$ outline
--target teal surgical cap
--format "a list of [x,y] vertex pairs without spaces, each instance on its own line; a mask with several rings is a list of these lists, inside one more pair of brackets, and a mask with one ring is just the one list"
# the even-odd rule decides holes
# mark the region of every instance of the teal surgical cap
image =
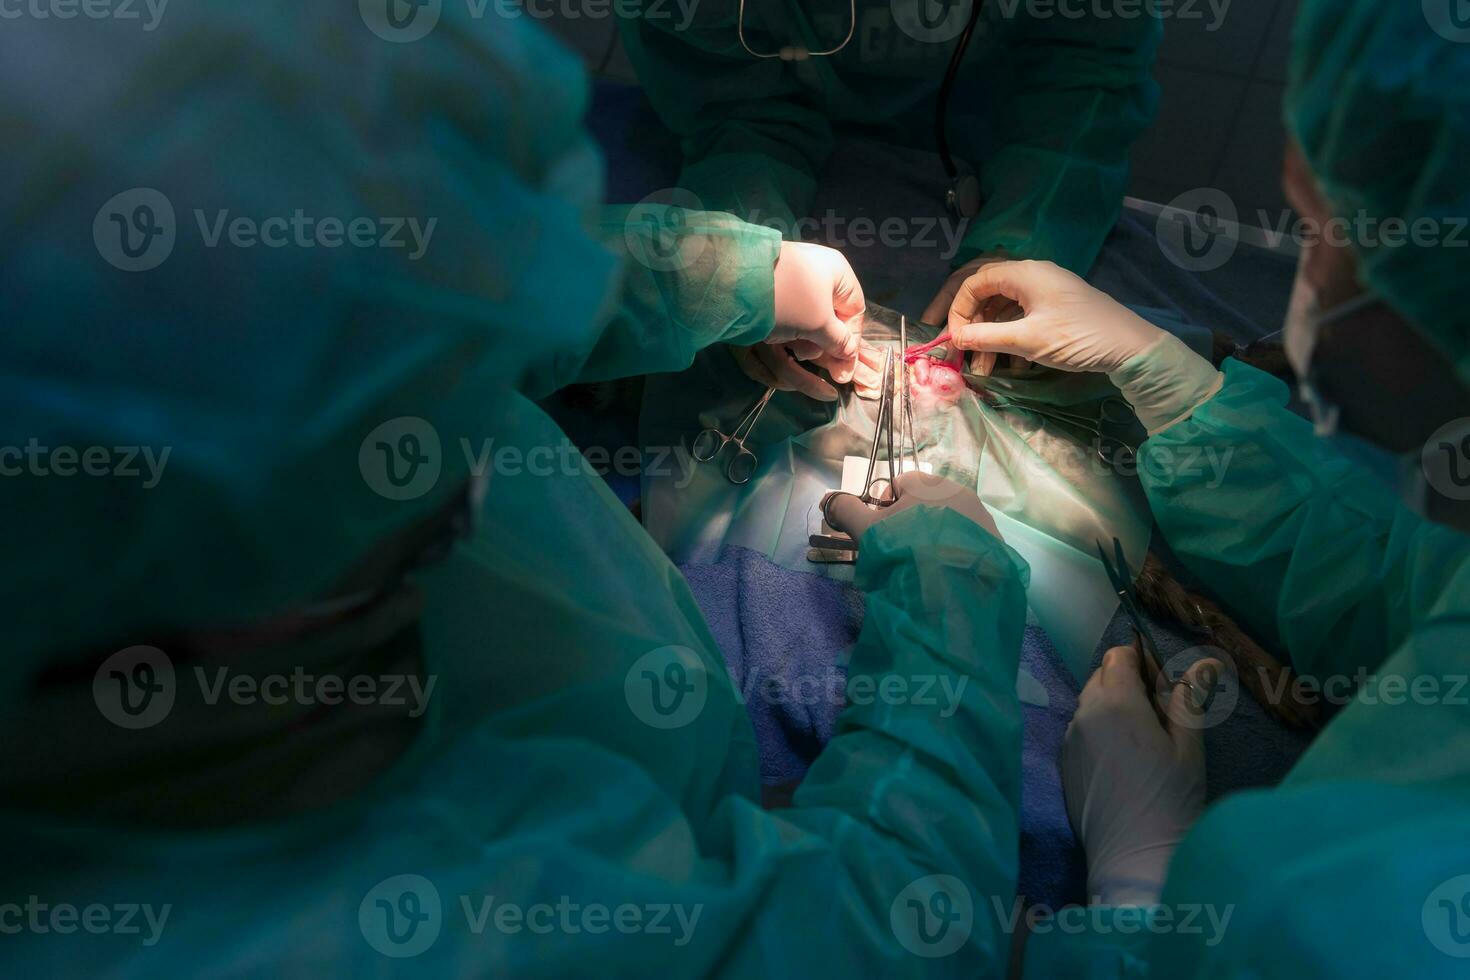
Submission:
[[1350,235],[1367,284],[1444,352],[1464,379],[1470,380],[1470,228],[1470,20],[1463,0],[1303,0],[1296,27],[1287,99],[1287,123],[1338,218],[1361,223]]
[[463,490],[524,372],[591,342],[620,267],[587,231],[587,216],[601,195],[599,160],[580,129],[587,90],[577,61],[522,20],[470,20],[463,4],[445,4],[425,37],[364,14],[372,4],[208,1],[173,5],[153,30],[123,19],[19,19],[0,30],[0,144],[0,513],[4,522],[2,704],[45,664],[85,660],[182,628],[227,626],[286,611],[318,595],[391,533],[444,510]]

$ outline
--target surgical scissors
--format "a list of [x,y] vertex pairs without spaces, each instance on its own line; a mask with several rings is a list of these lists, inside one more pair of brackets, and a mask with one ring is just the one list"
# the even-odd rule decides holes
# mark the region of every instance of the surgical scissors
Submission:
[[1113,537],[1113,559],[1109,558],[1101,541],[1096,542],[1099,557],[1124,610],[1133,625],[1141,654],[1156,667],[1155,675],[1161,675],[1171,685],[1186,684],[1201,710],[1208,711],[1214,701],[1215,689],[1203,692],[1186,681],[1182,675],[1177,679],[1169,676],[1165,663],[1142,614],[1134,583],[1134,575],[1127,561],[1120,539]]
[[690,453],[696,461],[703,463],[711,462],[729,445],[733,444],[737,452],[725,465],[725,475],[732,484],[743,485],[751,481],[759,460],[746,444],[760,417],[776,391],[776,387],[770,387],[759,400],[736,425],[730,434],[725,434],[715,427],[706,428],[696,436]]
[[1140,610],[1134,583],[1134,576],[1125,556],[1120,539],[1113,537],[1113,559],[1109,558],[1101,541],[1096,542],[1098,553],[1110,582],[1117,595],[1139,638],[1140,651],[1154,662],[1160,672],[1164,670],[1164,663]]

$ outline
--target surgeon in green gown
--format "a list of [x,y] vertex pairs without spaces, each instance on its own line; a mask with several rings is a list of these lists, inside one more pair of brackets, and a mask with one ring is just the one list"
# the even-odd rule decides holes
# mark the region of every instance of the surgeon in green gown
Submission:
[[[1285,384],[1231,360],[1222,372],[1068,272],[1046,262],[990,265],[963,286],[951,324],[962,348],[1017,354],[1061,370],[1107,371],[1150,430],[1139,471],[1160,529],[1182,561],[1263,636],[1272,637],[1332,719],[1279,788],[1233,795],[1204,814],[1199,730],[1209,717],[1175,714],[1163,728],[1150,710],[1133,650],[1115,650],[1087,686],[1063,750],[1063,777],[1070,814],[1087,851],[1090,889],[1119,915],[1147,907],[1149,926],[1102,917],[1065,934],[1055,927],[1029,937],[1026,966],[1047,976],[1459,977],[1470,968],[1470,543],[1470,309],[1466,301],[1466,220],[1470,213],[1470,31],[1451,5],[1308,0],[1296,24],[1286,114],[1292,141],[1284,170],[1285,191],[1309,230],[1284,339],[1312,422],[1290,412]],[[1231,456],[1221,486],[1179,462],[1204,447]],[[1015,323],[966,322],[997,294],[1020,303],[1027,315]]]
[[[900,145],[935,150],[939,93],[972,15],[977,18],[944,113],[944,130],[954,158],[969,164],[979,201],[952,262],[958,271],[946,283],[936,282],[926,321],[943,322],[959,284],[980,264],[1002,257],[1049,260],[1086,275],[1118,217],[1127,183],[1130,147],[1154,119],[1158,91],[1150,73],[1169,6],[1148,3],[1032,2],[1007,0],[712,0],[685,6],[650,1],[620,5],[621,38],[644,90],[665,123],[682,141],[682,168],[677,184],[711,210],[723,210],[796,236],[811,210],[818,181],[843,133],[860,133]],[[1216,18],[1202,2],[1180,17]],[[793,368],[762,361],[779,379]]]
[[962,913],[981,889],[1009,895],[1016,877],[1020,712],[1013,691],[1025,602],[1023,561],[999,540],[974,495],[925,481],[928,500],[865,536],[858,583],[868,592],[867,627],[851,658],[853,707],[789,810],[762,809],[753,730],[711,634],[681,576],[535,400],[570,382],[681,368],[710,343],[805,345],[838,376],[850,368],[861,293],[841,255],[720,214],[598,210],[599,158],[580,127],[588,90],[574,57],[525,22],[480,24],[454,5],[421,37],[405,9],[222,1],[175,7],[153,33],[112,20],[22,21],[0,33],[0,79],[12,93],[0,192],[9,240],[0,280],[0,417],[6,446],[4,595],[10,621],[1,682],[0,961],[7,976],[758,976],[986,974],[1007,947],[994,919]]
[[[851,663],[850,708],[788,811],[761,810],[750,725],[686,585],[533,399],[571,381],[677,367],[708,342],[812,344],[833,358],[845,274],[826,252],[795,263],[831,286],[832,308],[814,322],[809,289],[788,306],[778,283],[787,256],[774,235],[719,215],[595,211],[597,158],[578,128],[586,94],[570,56],[522,26],[483,31],[448,5],[430,33],[407,40],[404,20],[299,4],[181,6],[154,32],[125,35],[123,23],[29,21],[0,35],[0,78],[13,93],[0,192],[10,238],[0,275],[6,603],[11,619],[0,697],[4,726],[0,957],[11,976],[332,975],[1002,975],[1013,938],[1021,713],[1014,692],[1026,573],[973,497],[920,478],[881,516],[839,498],[832,514],[859,534],[867,619]],[[1118,802],[1097,786],[1128,774],[1175,805],[1108,850],[1079,822],[1114,915],[1079,935],[1030,926],[1025,968],[1033,975],[1458,975],[1466,854],[1463,710],[1350,705],[1283,789],[1229,800],[1205,818],[1173,856],[1161,906],[1212,902],[1236,909],[1221,942],[1140,932],[1138,910],[1158,919],[1144,875],[1188,828],[1197,750],[1187,737],[1190,703],[1170,698],[1164,751],[1107,752],[1116,715],[1146,702],[1142,690],[1096,696],[1070,744],[1069,799]],[[1463,538],[1402,511],[1348,462],[1310,457],[1311,430],[1278,407],[1285,393],[1232,364],[1223,378],[1113,313],[1086,318],[1139,350],[1112,371],[1161,444],[1210,437],[1240,447],[1233,491],[1160,478],[1149,489],[1174,544],[1230,597],[1270,596],[1283,640],[1304,674],[1364,663],[1426,673],[1463,665]],[[1330,199],[1370,185],[1323,162],[1336,105],[1407,108],[1422,178],[1402,205],[1453,201],[1449,169],[1463,146],[1463,57],[1364,2],[1306,5],[1294,114],[1305,153]],[[1463,352],[1465,334],[1441,275],[1412,283],[1363,260],[1371,287],[1437,351]],[[385,242],[412,217],[438,228],[418,259]],[[1107,301],[1070,284],[1083,312],[1108,313]],[[1223,535],[1212,507],[1253,523]],[[945,680],[954,704],[912,695]]]

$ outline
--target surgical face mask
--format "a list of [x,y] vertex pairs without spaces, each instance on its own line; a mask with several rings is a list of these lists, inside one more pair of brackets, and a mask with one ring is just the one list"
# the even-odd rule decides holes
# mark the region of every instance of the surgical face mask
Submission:
[[1470,534],[1470,505],[1461,494],[1446,495],[1444,481],[1432,483],[1426,472],[1426,463],[1422,452],[1393,453],[1352,434],[1340,431],[1325,439],[1335,452],[1349,459],[1360,469],[1370,474],[1397,496],[1403,505],[1425,519]]
[[1323,311],[1319,292],[1306,278],[1299,268],[1294,282],[1283,331],[1283,345],[1288,360],[1299,381],[1300,396],[1311,413],[1317,435],[1327,437],[1337,432],[1340,413],[1337,406],[1324,399],[1312,381],[1312,358],[1323,328],[1378,304],[1381,299],[1371,291],[1367,291],[1327,311]]

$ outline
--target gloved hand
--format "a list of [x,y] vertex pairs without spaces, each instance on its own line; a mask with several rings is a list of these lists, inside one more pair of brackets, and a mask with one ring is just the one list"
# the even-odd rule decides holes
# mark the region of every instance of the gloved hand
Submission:
[[[730,347],[731,351],[742,371],[750,378],[767,387],[775,387],[779,390],[796,390],[818,401],[835,401],[838,396],[837,390],[820,376],[803,368],[798,358],[784,345],[762,343],[749,347]],[[861,343],[851,379],[858,397],[877,398],[882,382],[883,349]],[[814,362],[823,367],[827,362],[819,356]]]
[[[926,323],[938,325],[947,324],[956,299],[965,283],[984,266],[998,262],[1010,261],[1005,255],[982,255],[954,271],[925,310],[922,319]],[[980,315],[971,317],[966,321],[983,319],[992,322],[1012,319],[1019,311],[1019,307],[1014,301],[1002,296],[996,296],[989,300]]]
[[892,503],[882,506],[864,504],[857,495],[841,492],[830,493],[822,500],[822,511],[829,525],[859,542],[864,534],[873,524],[919,505],[949,508],[973,521],[998,539],[1003,540],[993,518],[974,491],[950,480],[921,472],[911,471],[900,475],[896,481],[893,492],[896,496]]
[[1089,895],[1106,905],[1147,905],[1157,902],[1173,851],[1204,809],[1205,783],[1202,698],[1223,668],[1218,660],[1204,659],[1190,667],[1157,711],[1140,672],[1140,653],[1135,646],[1110,649],[1080,695],[1078,709],[1066,733],[1061,754],[1061,773],[1069,819],[1087,855]]
[[[961,287],[947,322],[956,348],[993,355],[972,361],[972,370],[988,375],[996,353],[1014,354],[1052,368],[1075,372],[1093,371],[1107,373],[1152,435],[1184,419],[1218,390],[1224,379],[1220,372],[1175,337],[1154,326],[1070,272],[1048,262],[1024,261],[985,265]],[[1013,322],[974,322],[987,301],[999,295],[1019,302],[1026,316]]]
[[763,344],[735,350],[736,361],[749,377],[767,386],[783,390],[796,390],[822,401],[837,400],[836,389],[802,367],[801,362],[809,362],[828,371],[838,385],[851,382],[858,365],[860,323],[865,310],[865,296],[854,272],[840,252],[820,245],[784,241],[775,268],[775,329]]

